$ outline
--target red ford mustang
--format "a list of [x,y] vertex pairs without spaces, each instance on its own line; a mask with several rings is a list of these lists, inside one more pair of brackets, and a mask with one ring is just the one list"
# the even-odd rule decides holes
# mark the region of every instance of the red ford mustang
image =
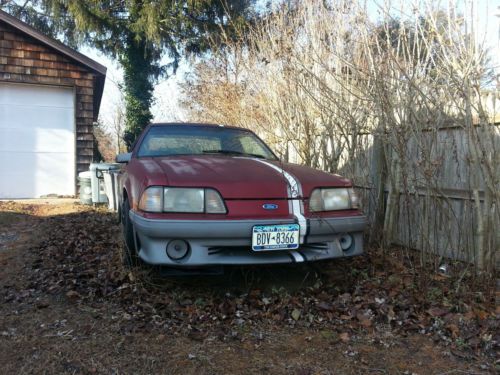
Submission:
[[303,166],[281,162],[264,142],[252,132],[241,128],[201,124],[151,124],[142,132],[131,153],[118,155],[117,161],[126,164],[120,177],[121,194],[120,201],[120,213],[125,243],[125,260],[129,264],[138,258],[149,264],[186,268],[227,265],[292,263],[313,261],[361,254],[363,250],[363,235],[366,219],[359,210],[358,201],[350,180]]

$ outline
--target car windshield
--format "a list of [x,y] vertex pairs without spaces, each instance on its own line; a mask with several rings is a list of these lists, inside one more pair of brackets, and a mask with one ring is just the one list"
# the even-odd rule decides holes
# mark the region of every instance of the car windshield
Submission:
[[214,154],[247,156],[275,160],[276,158],[270,149],[256,136],[252,132],[239,129],[211,126],[169,125],[163,126],[152,126],[145,136],[138,151],[138,157],[147,157],[181,155],[201,155]]

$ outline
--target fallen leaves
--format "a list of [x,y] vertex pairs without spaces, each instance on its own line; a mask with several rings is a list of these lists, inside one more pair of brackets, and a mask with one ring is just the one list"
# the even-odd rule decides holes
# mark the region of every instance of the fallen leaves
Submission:
[[441,317],[446,315],[449,311],[449,309],[446,309],[438,307],[434,307],[427,310],[427,313],[433,317]]
[[346,343],[350,341],[350,335],[346,332],[342,332],[344,333],[339,334],[339,337],[342,342]]
[[451,323],[446,326],[446,327],[451,333],[453,338],[456,339],[458,336],[459,338],[459,332],[460,332],[459,328],[456,324],[452,323]]
[[296,321],[300,319],[301,315],[301,311],[297,309],[294,309],[291,314],[292,318]]
[[71,301],[74,302],[80,299],[81,297],[81,296],[77,291],[71,290],[66,293],[66,297]]
[[362,327],[367,328],[371,327],[372,325],[370,314],[366,312],[362,313],[358,313],[356,316]]
[[474,309],[474,312],[477,318],[481,320],[484,320],[488,318],[489,317],[489,313],[481,309]]
[[334,306],[332,304],[325,302],[320,302],[317,304],[317,308],[320,310],[325,311],[334,311]]
[[[460,313],[455,306],[442,298],[447,290],[440,286],[452,281],[440,277],[435,280],[438,290],[435,294],[441,298],[429,303],[414,285],[414,276],[399,263],[395,266],[381,263],[376,254],[352,259],[345,259],[325,264],[310,283],[295,289],[287,289],[286,277],[278,282],[279,287],[270,287],[263,283],[253,282],[215,287],[209,283],[214,278],[158,279],[151,267],[127,272],[121,267],[119,256],[121,249],[120,231],[113,215],[98,211],[88,211],[68,215],[49,217],[44,225],[46,236],[33,250],[36,260],[25,267],[30,286],[21,292],[8,289],[4,292],[3,301],[9,303],[24,303],[35,300],[34,306],[40,309],[48,307],[51,296],[63,296],[69,302],[94,309],[97,314],[109,314],[122,325],[125,332],[139,328],[158,332],[158,341],[164,340],[166,334],[182,334],[194,341],[202,342],[212,337],[222,341],[243,339],[242,332],[252,332],[259,341],[264,337],[262,333],[277,326],[303,327],[318,332],[324,339],[345,344],[352,343],[360,331],[376,337],[387,331],[400,335],[419,333],[433,337],[437,342],[464,350],[493,351],[498,342],[498,320],[483,307],[464,307]],[[265,270],[244,271],[256,278]],[[347,351],[347,356],[355,356],[355,351]]]

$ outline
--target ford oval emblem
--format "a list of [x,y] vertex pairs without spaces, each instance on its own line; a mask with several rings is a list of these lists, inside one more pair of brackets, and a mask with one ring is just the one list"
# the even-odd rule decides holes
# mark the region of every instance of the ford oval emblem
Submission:
[[278,205],[276,204],[266,203],[265,205],[264,203],[262,207],[267,210],[274,210],[278,209]]

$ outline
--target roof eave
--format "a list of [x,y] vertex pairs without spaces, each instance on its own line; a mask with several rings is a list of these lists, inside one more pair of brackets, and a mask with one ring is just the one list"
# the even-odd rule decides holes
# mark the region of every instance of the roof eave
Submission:
[[1,21],[37,40],[72,60],[77,62],[95,73],[94,88],[93,111],[94,113],[93,120],[96,121],[98,116],[102,97],[107,69],[106,67],[93,60],[81,53],[46,35],[40,32],[24,22],[1,10],[0,11],[0,21]]
[[61,53],[85,66],[99,74],[106,75],[107,68],[79,52],[48,36],[40,32],[29,25],[5,12],[0,10],[0,20],[38,40]]

